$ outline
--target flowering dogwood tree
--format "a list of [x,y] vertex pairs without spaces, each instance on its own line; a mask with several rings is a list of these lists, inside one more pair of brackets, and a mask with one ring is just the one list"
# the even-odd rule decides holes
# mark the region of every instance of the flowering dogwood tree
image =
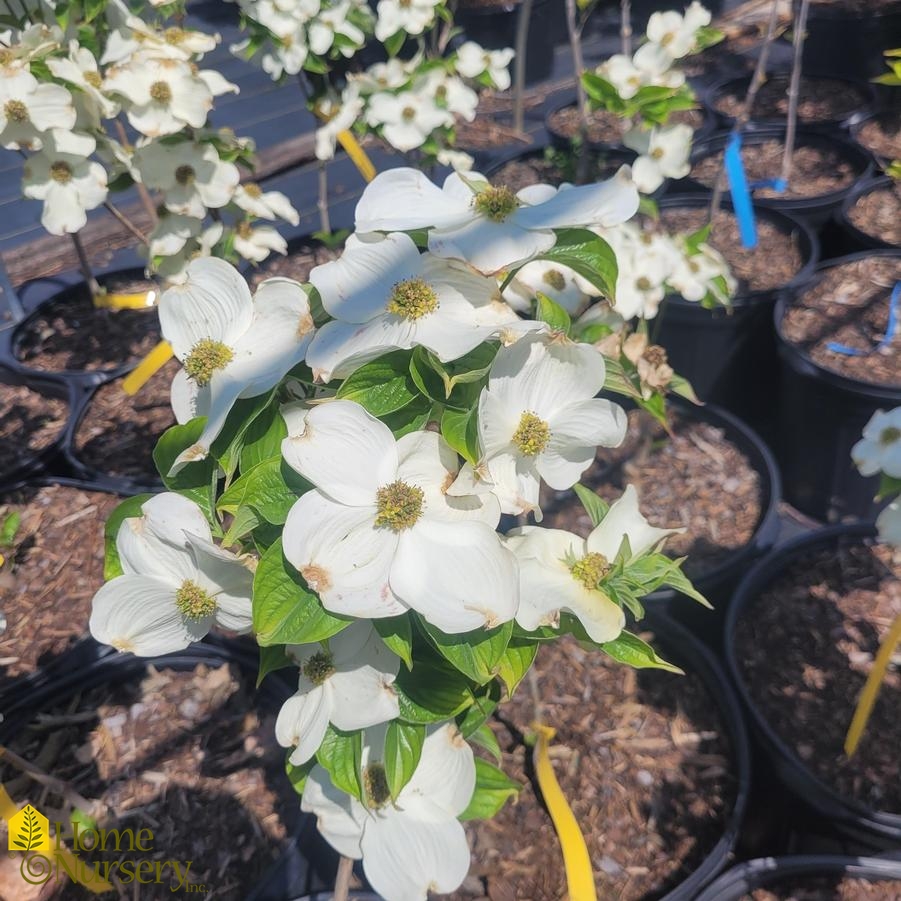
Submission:
[[[287,749],[289,776],[324,837],[345,859],[359,859],[373,888],[389,901],[424,901],[429,891],[453,891],[467,875],[469,851],[461,821],[492,816],[519,787],[473,746],[495,750],[486,721],[498,703],[513,694],[532,664],[540,643],[568,634],[631,666],[668,667],[627,625],[627,615],[642,617],[641,597],[667,585],[702,600],[662,545],[672,530],[655,529],[644,519],[634,487],[610,505],[577,483],[599,448],[619,445],[627,427],[617,394],[661,413],[663,386],[679,390],[678,380],[650,378],[648,355],[605,354],[596,342],[614,333],[612,316],[588,314],[615,301],[618,279],[616,255],[597,230],[614,229],[635,215],[640,199],[626,167],[612,181],[580,187],[539,186],[514,193],[475,174],[434,185],[414,169],[391,170],[374,178],[357,206],[357,230],[340,259],[313,270],[308,284],[270,278],[252,296],[242,276],[224,260],[190,261],[185,280],[161,298],[161,328],[184,366],[171,389],[179,423],[161,438],[154,455],[168,491],[123,502],[108,522],[107,583],[94,598],[92,634],[122,651],[146,654],[177,650],[215,625],[253,634],[261,649],[261,672],[288,667],[298,686],[277,717],[276,736]],[[541,527],[541,486],[574,488],[595,526],[587,536]],[[545,287],[563,270],[599,300],[577,319],[523,274],[535,266]],[[505,534],[499,530],[503,513],[520,515],[523,525]],[[516,282],[521,314],[503,298]]]
[[[178,275],[192,256],[213,254],[232,260],[262,261],[272,250],[284,253],[287,245],[274,229],[257,221],[283,219],[296,225],[299,215],[284,195],[263,191],[253,182],[240,185],[240,167],[251,168],[253,144],[228,132],[209,129],[206,121],[217,97],[239,90],[215,70],[203,68],[203,58],[218,44],[219,37],[183,27],[184,1],[149,5],[145,22],[121,0],[102,3],[79,0],[31,0],[5,5],[0,24],[0,112],[0,144],[25,156],[23,194],[43,202],[42,223],[50,234],[76,236],[87,223],[87,212],[104,205],[141,240],[151,268],[168,277]],[[151,233],[144,235],[111,201],[112,194],[138,184],[153,220]],[[126,122],[137,136],[128,138]]]

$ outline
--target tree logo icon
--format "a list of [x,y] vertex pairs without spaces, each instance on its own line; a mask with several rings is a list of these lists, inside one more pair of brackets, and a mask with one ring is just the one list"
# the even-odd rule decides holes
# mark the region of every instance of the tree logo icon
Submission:
[[49,822],[43,815],[32,806],[28,804],[8,820],[8,850],[13,851],[25,852],[34,851],[43,853],[52,851],[49,830]]

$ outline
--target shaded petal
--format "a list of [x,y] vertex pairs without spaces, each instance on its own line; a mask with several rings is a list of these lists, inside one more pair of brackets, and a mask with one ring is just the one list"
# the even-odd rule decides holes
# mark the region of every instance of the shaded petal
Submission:
[[429,234],[429,250],[438,257],[464,260],[483,273],[492,274],[530,259],[554,246],[556,238],[551,230],[530,230],[517,224],[512,217],[504,222],[496,222],[481,216],[461,225],[432,230]]
[[595,447],[599,445],[606,447],[617,447],[625,438],[627,423],[625,412],[620,406],[605,399],[591,398],[581,401],[568,404],[550,419],[551,435],[549,450],[559,453],[564,453],[565,449],[574,445]]
[[400,714],[397,695],[392,685],[394,677],[385,674],[370,666],[362,666],[354,671],[337,672],[328,680],[334,699],[331,719],[336,728],[347,731],[368,727],[394,719]]
[[411,323],[386,314],[361,324],[332,320],[321,327],[316,333],[306,353],[306,361],[316,379],[326,383],[334,378],[344,378],[366,363],[396,349],[408,349],[414,346],[414,331]]
[[283,704],[279,712],[275,727],[276,740],[283,747],[295,747],[290,756],[291,763],[298,766],[311,759],[318,750],[326,733],[332,706],[329,694],[324,686],[317,686],[307,693],[296,693]]
[[457,817],[464,812],[472,798],[476,782],[476,772],[473,751],[454,723],[450,723],[431,729],[424,742],[420,761],[410,780],[400,793],[398,799],[398,806],[413,813],[415,808],[416,819],[442,819],[446,817]]
[[611,561],[615,558],[624,536],[628,536],[633,560],[655,547],[666,537],[684,531],[684,529],[662,529],[651,526],[640,511],[637,492],[634,486],[628,485],[620,498],[610,506],[607,514],[598,526],[588,535],[587,544],[590,551],[602,554]]
[[197,566],[200,586],[214,596],[217,604],[216,621],[220,627],[242,633],[250,632],[252,626],[252,613],[251,600],[254,575],[241,559],[211,543],[189,535],[189,541]]
[[305,785],[301,802],[301,808],[304,812],[316,814],[317,820],[317,827],[320,833],[339,854],[354,859],[360,859],[362,855],[360,843],[363,833],[363,825],[369,819],[361,804],[344,792],[334,786],[328,773],[325,769],[318,765],[312,769]]

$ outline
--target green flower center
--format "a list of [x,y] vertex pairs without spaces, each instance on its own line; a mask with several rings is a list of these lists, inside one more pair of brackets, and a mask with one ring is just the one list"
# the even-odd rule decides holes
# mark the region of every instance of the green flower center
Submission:
[[10,64],[15,58],[15,54],[9,49],[0,49],[0,66],[6,66]]
[[191,580],[185,580],[177,591],[175,597],[176,607],[187,620],[200,620],[213,615],[217,609],[216,601],[211,595]]
[[172,98],[172,93],[170,85],[166,82],[162,81],[156,81],[150,87],[149,92],[150,96],[154,102],[165,105],[171,102]]
[[236,226],[236,232],[238,236],[245,240],[249,240],[252,234],[252,225],[247,221],[243,221]]
[[895,427],[887,427],[880,433],[879,440],[880,444],[887,446],[893,444],[901,438],[901,430]]
[[657,160],[663,158],[664,154],[664,150],[658,147],[651,151],[649,155],[652,159]]
[[60,184],[67,184],[72,178],[73,174],[71,166],[67,163],[63,161],[56,161],[50,165],[50,175],[53,180]]
[[565,287],[565,278],[562,272],[556,269],[550,269],[545,272],[542,277],[542,281],[556,291],[562,291]]
[[180,44],[184,41],[186,34],[183,29],[176,27],[168,27],[164,33],[164,37],[167,43],[176,46]]
[[99,72],[91,70],[83,72],[83,77],[86,83],[95,88],[100,88],[102,82],[102,78]]
[[321,685],[336,671],[333,662],[333,656],[325,652],[320,652],[315,654],[303,665],[302,670],[304,676],[317,686]]
[[384,765],[378,763],[367,766],[363,773],[363,786],[367,804],[372,809],[377,809],[382,807],[390,800],[391,794]]
[[641,291],[647,291],[652,288],[652,284],[649,279],[645,276],[640,276],[636,281],[636,287]]
[[233,358],[233,351],[223,343],[210,339],[201,339],[194,346],[188,356],[184,361],[184,367],[189,377],[202,387],[208,384],[216,371],[225,367]]
[[542,452],[547,446],[550,439],[550,429],[548,424],[533,413],[527,411],[522,413],[518,427],[513,435],[513,442],[522,454],[528,456],[534,456]]
[[416,116],[416,112],[415,108],[407,106],[403,109],[401,115],[403,120],[407,122],[413,121]]
[[256,199],[262,196],[262,190],[257,183],[249,182],[244,185],[245,193],[252,198]]
[[587,590],[594,590],[602,578],[610,571],[611,567],[606,557],[599,553],[592,552],[570,564],[570,571],[574,579],[578,580]]
[[408,320],[417,320],[424,316],[433,312],[438,308],[439,303],[437,294],[431,286],[421,278],[414,278],[401,281],[394,285],[386,307],[386,311]]
[[18,123],[23,123],[29,121],[29,116],[28,109],[24,102],[14,99],[6,102],[4,109],[6,117],[9,120]]
[[196,175],[194,168],[189,165],[180,165],[175,172],[175,178],[178,183],[183,186],[191,184],[194,180]]
[[491,186],[477,193],[473,199],[473,205],[477,212],[496,222],[503,222],[518,208],[519,202],[512,190],[505,186]]
[[424,491],[417,486],[409,485],[399,480],[378,489],[376,497],[377,513],[375,523],[377,527],[387,527],[397,532],[410,528],[417,522],[422,513],[424,498]]

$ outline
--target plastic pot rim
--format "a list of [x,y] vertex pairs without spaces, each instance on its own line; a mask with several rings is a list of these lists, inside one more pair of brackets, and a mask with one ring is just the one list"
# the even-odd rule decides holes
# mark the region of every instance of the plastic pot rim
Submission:
[[873,250],[901,250],[901,245],[891,244],[858,228],[850,219],[850,212],[860,198],[867,194],[879,191],[896,183],[890,176],[881,175],[859,180],[853,187],[837,212],[836,218],[838,222],[855,240],[864,245],[870,245]]
[[[807,353],[787,339],[783,334],[782,323],[788,309],[797,298],[784,296],[777,300],[774,310],[774,319],[777,342],[781,357],[800,373],[817,379],[845,392],[877,399],[895,406],[901,403],[901,385],[891,386],[875,384],[848,377],[829,369],[814,361]],[[901,248],[887,248],[858,252],[820,262],[816,267],[812,277],[797,296],[816,285],[818,276],[825,270],[872,256],[885,256],[901,258]]]
[[851,799],[844,798],[812,771],[770,724],[753,699],[740,667],[734,642],[735,632],[741,615],[752,606],[761,593],[800,556],[835,543],[841,537],[873,538],[877,535],[875,524],[866,522],[855,522],[825,527],[793,539],[756,562],[742,579],[735,591],[726,613],[723,634],[724,663],[729,676],[756,730],[761,737],[770,757],[779,758],[802,778],[792,783],[792,790],[825,816],[838,822],[857,826],[893,839],[901,839],[901,814],[875,810]]

